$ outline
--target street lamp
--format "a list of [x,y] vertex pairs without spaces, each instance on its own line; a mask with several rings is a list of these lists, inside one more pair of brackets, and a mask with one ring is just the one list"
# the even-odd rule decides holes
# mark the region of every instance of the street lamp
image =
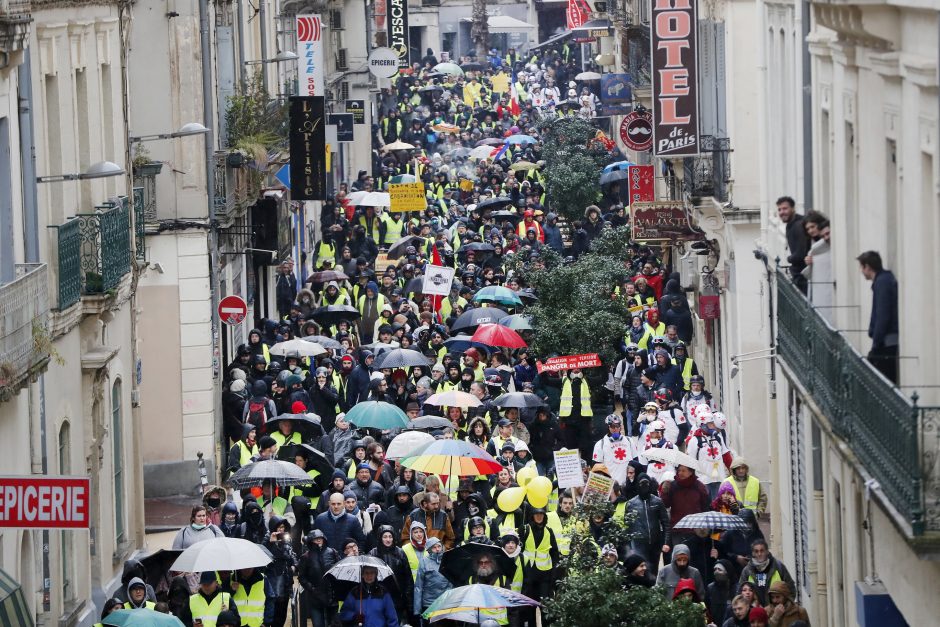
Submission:
[[279,63],[297,60],[299,58],[297,54],[291,51],[281,51],[272,59],[267,59],[251,61],[245,61],[244,65],[253,65],[273,63]]
[[201,123],[195,122],[191,122],[183,125],[176,132],[168,133],[129,137],[130,143],[137,143],[147,141],[160,140],[198,135],[203,135],[208,133],[209,129]]
[[125,169],[115,163],[108,161],[102,161],[91,165],[85,172],[78,174],[66,174],[45,176],[41,176],[36,178],[37,183],[58,182],[64,181],[85,180],[118,176],[126,174]]

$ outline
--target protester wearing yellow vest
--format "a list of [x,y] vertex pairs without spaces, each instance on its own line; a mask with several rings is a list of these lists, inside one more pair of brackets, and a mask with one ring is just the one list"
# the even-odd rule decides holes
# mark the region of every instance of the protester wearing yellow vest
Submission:
[[[199,589],[189,598],[189,608],[191,619],[189,623],[198,625],[197,621],[201,621],[201,627],[216,627],[219,614],[224,610],[229,610],[237,615],[238,611],[232,602],[231,595],[220,591],[215,572],[211,571],[206,571],[201,574]],[[237,620],[242,621],[239,615]]]
[[129,600],[123,605],[123,609],[141,609],[154,610],[155,606],[154,602],[146,600],[147,590],[147,586],[145,582],[138,577],[134,577],[129,582],[127,588],[127,595]]
[[590,461],[593,449],[591,418],[593,414],[591,403],[591,391],[580,369],[572,369],[563,381],[559,409],[559,416],[563,425],[562,432],[565,447],[569,449],[579,449],[583,459]]
[[722,482],[728,484],[733,488],[737,501],[744,508],[753,510],[756,516],[761,516],[766,510],[768,503],[768,496],[763,486],[757,477],[749,475],[749,467],[745,459],[739,456],[734,458],[730,467],[732,474]]
[[551,596],[555,580],[555,568],[559,560],[559,552],[554,532],[547,524],[546,512],[544,508],[532,508],[530,515],[530,522],[525,529],[523,545],[523,562],[525,570],[525,581],[526,595],[538,601]]
[[237,609],[241,619],[241,625],[245,627],[259,627],[263,624],[266,600],[264,578],[260,571],[252,568],[238,570],[237,579],[232,585],[234,591],[232,595],[232,601]]

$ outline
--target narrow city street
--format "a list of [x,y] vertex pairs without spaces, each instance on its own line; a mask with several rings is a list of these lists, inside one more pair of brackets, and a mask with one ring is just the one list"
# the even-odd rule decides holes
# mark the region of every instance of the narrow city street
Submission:
[[936,624],[940,602],[940,337],[930,329],[940,305],[940,154],[940,5],[917,3],[649,0],[431,0],[92,2],[9,0],[0,9],[0,302],[0,627],[543,627],[899,627]]

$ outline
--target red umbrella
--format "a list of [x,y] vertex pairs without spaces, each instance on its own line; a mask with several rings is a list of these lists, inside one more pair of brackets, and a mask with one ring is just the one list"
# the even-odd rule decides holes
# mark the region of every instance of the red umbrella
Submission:
[[505,347],[514,349],[519,348],[526,348],[527,344],[517,332],[505,326],[498,324],[482,324],[478,328],[470,340],[490,346],[499,347]]

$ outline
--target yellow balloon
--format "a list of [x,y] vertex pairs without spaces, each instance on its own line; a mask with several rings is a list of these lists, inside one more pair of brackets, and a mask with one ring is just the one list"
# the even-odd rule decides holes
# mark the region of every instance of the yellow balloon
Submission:
[[525,490],[520,487],[512,487],[502,491],[497,498],[497,504],[502,511],[507,512],[512,512],[518,509],[521,505],[525,497]]
[[519,470],[516,474],[516,481],[520,487],[525,488],[530,481],[538,477],[538,473],[536,469],[530,466],[528,466]]
[[529,482],[526,488],[527,497],[530,504],[534,507],[545,507],[548,503],[549,497],[553,488],[551,480],[546,477],[538,476]]

